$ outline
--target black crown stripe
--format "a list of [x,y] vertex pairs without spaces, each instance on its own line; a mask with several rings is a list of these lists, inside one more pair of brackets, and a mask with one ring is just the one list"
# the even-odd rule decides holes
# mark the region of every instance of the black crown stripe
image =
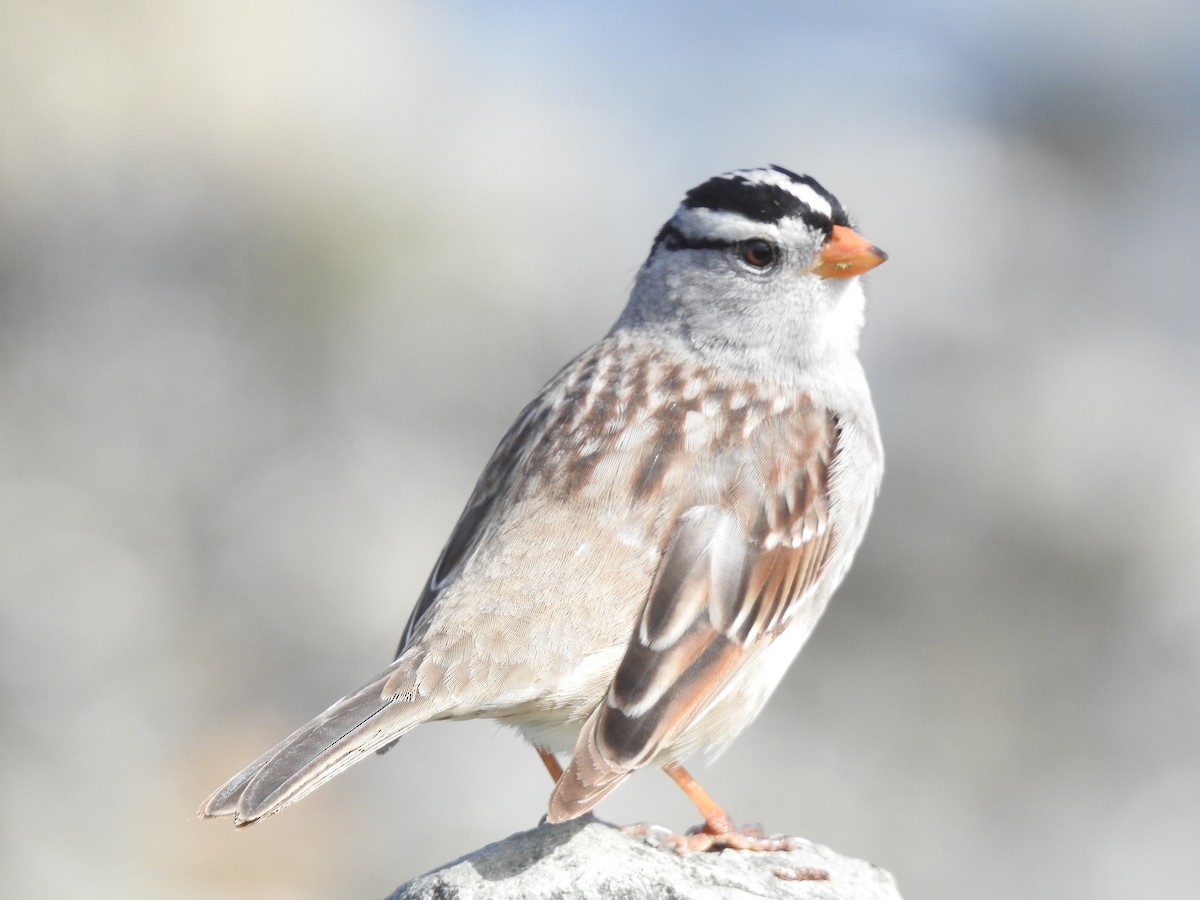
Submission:
[[775,223],[786,217],[801,215],[806,208],[796,195],[779,186],[752,181],[740,175],[732,177],[715,177],[687,192],[683,206],[689,208],[705,208],[717,211],[728,211],[758,222]]
[[811,177],[799,175],[779,166],[771,166],[772,170],[786,176],[796,183],[808,186],[828,202],[832,211],[832,218],[813,210],[797,196],[786,188],[739,175],[714,177],[687,192],[683,204],[684,208],[702,208],[739,214],[753,221],[775,224],[787,217],[799,217],[809,226],[830,233],[832,225],[849,225],[848,216],[836,198]]

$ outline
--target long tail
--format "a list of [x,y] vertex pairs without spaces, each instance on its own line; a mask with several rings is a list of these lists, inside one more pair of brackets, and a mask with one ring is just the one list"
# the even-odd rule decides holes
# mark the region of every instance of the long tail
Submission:
[[339,701],[253,762],[205,800],[198,813],[202,818],[232,816],[237,827],[248,825],[297,801],[370,753],[394,741],[410,729],[435,716],[442,710],[414,690],[402,694],[384,693],[385,688],[395,684],[399,661],[375,679]]

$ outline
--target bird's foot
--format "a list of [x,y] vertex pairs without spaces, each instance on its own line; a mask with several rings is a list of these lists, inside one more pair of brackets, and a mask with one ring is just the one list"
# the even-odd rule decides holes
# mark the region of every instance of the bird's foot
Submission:
[[696,852],[717,851],[728,849],[761,852],[786,852],[794,849],[799,845],[795,839],[785,836],[768,837],[757,826],[745,826],[738,828],[731,825],[715,828],[707,824],[693,829],[684,834],[675,833],[661,826],[642,823],[622,827],[621,832],[641,837],[653,845],[671,849],[679,855]]

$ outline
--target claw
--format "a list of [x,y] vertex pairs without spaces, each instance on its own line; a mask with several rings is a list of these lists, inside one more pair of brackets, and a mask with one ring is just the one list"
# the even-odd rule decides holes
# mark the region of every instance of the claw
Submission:
[[[685,834],[674,833],[660,826],[641,823],[622,827],[623,833],[641,837],[656,846],[669,848],[679,855],[697,852],[721,851],[726,849],[756,852],[787,852],[795,849],[800,845],[796,839],[785,836],[766,837],[760,827],[752,826],[714,830],[705,825],[692,830]],[[790,880],[817,880],[796,878]]]

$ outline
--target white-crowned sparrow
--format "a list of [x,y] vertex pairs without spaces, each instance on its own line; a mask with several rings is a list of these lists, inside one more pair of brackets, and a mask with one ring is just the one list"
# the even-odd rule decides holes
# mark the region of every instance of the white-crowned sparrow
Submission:
[[[354,763],[425,721],[489,717],[516,728],[538,749],[556,781],[546,817],[554,823],[582,815],[642,765],[661,765],[695,801],[707,821],[704,832],[680,848],[771,845],[741,832],[678,764],[688,754],[722,749],[756,716],[817,622],[861,541],[882,475],[882,451],[867,383],[857,355],[865,303],[859,276],[887,257],[855,233],[840,202],[813,179],[773,166],[716,176],[693,189],[658,234],[622,315],[608,335],[561,370],[521,413],[489,461],[415,607],[392,665],[260,757],[206,800],[200,813],[249,824],[294,802]],[[564,772],[556,753],[571,754]]]

